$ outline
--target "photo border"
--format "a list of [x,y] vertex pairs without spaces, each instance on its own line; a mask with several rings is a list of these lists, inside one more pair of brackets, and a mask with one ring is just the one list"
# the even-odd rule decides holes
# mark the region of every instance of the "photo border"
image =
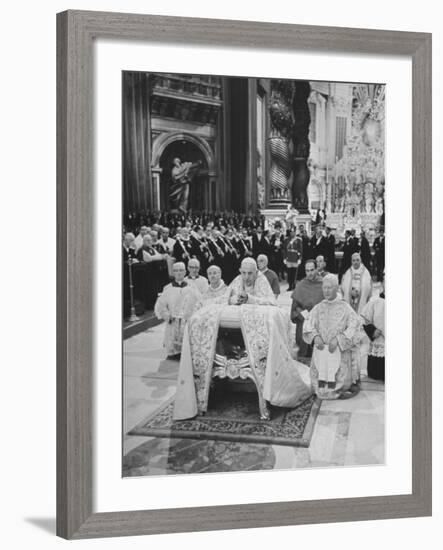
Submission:
[[[273,23],[68,10],[57,15],[57,535],[68,539],[234,529],[348,521],[429,516],[432,508],[431,421],[432,402],[431,383],[432,346],[431,205],[432,132],[432,34],[425,33],[297,25]],[[350,498],[115,512],[93,513],[92,472],[93,348],[93,260],[95,243],[91,244],[94,211],[93,196],[93,43],[96,38],[104,38],[218,46],[225,44],[252,48],[394,55],[410,57],[412,62],[412,205],[412,279],[413,283],[412,310],[412,493],[407,495]]]

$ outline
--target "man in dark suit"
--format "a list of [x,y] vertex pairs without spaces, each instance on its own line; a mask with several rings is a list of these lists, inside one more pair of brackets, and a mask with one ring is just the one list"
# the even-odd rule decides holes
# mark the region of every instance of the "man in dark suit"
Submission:
[[193,245],[189,237],[189,231],[185,228],[181,228],[178,233],[176,238],[176,242],[173,249],[173,255],[177,263],[178,262],[183,262],[187,266],[189,259],[195,255],[195,251],[193,249]]
[[297,280],[301,280],[305,278],[305,264],[308,259],[312,259],[311,240],[305,228],[301,224],[300,229],[300,237],[302,241],[302,260],[298,270],[297,271]]
[[284,264],[283,260],[284,242],[283,236],[280,229],[276,229],[275,233],[271,236],[270,241],[271,248],[272,252],[270,260],[270,267],[276,272],[279,277],[284,278]]
[[345,230],[345,241],[343,247],[343,257],[340,272],[341,277],[350,267],[352,262],[351,261],[352,256],[355,252],[359,252],[360,248],[359,239],[355,235],[355,230],[354,229],[350,230]]
[[372,275],[371,264],[371,255],[370,246],[364,231],[361,232],[359,247],[359,250],[362,262]]
[[327,270],[332,273],[336,273],[335,250],[335,237],[332,233],[330,227],[326,227],[325,232],[326,233],[325,238],[326,243],[325,252],[325,258],[327,266]]
[[247,229],[243,228],[238,236],[237,243],[237,248],[240,254],[240,258],[241,260],[247,257],[252,257],[252,247],[251,238],[249,237]]
[[383,281],[383,275],[385,264],[385,239],[384,230],[381,226],[379,230],[379,235],[375,238],[374,243],[375,256],[376,266],[376,271],[377,281]]
[[256,260],[259,254],[264,254],[269,257],[271,252],[271,246],[267,235],[260,226],[255,230],[257,231],[253,234],[252,241],[252,246],[253,256]]
[[322,227],[319,225],[317,225],[314,236],[311,239],[310,248],[311,256],[315,259],[318,255],[325,256],[326,252],[326,240],[322,233]]

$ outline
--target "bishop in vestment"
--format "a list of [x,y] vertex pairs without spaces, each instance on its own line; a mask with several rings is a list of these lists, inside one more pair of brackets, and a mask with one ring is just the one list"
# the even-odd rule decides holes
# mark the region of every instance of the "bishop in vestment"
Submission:
[[318,397],[322,399],[334,399],[351,397],[359,392],[360,376],[360,346],[362,326],[360,318],[348,303],[338,297],[338,280],[335,275],[329,274],[324,277],[322,284],[324,299],[311,310],[303,326],[303,337],[306,342],[314,345],[310,371],[312,386]]

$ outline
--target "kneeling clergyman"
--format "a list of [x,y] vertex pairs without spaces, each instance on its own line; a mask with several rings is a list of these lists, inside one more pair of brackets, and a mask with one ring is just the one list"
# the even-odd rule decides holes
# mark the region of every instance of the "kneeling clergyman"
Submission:
[[173,265],[173,273],[174,281],[166,286],[156,302],[154,309],[155,315],[160,319],[165,320],[164,347],[165,347],[169,358],[177,358],[181,354],[183,339],[184,328],[187,321],[191,315],[195,304],[198,298],[197,291],[184,281],[186,271],[184,263],[178,262]]
[[319,398],[326,399],[348,398],[358,393],[360,386],[360,343],[362,335],[362,324],[359,316],[348,303],[338,297],[338,278],[330,273],[323,278],[322,286],[324,299],[312,309],[303,326],[303,337],[306,342],[314,345],[310,371],[312,387]]
[[216,265],[210,265],[207,270],[207,275],[209,283],[206,289],[202,294],[201,301],[201,306],[206,305],[210,303],[221,303],[225,300],[224,296],[226,293],[228,288],[222,279],[222,272],[220,267]]
[[185,281],[191,286],[198,290],[202,294],[207,290],[208,286],[208,280],[204,277],[199,274],[200,268],[200,261],[195,258],[191,258],[188,263],[188,267],[189,275],[185,277]]

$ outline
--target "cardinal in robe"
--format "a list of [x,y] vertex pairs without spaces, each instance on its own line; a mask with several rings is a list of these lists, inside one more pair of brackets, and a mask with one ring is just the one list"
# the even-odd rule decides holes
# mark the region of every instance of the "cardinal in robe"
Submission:
[[298,348],[298,353],[300,357],[311,357],[311,349],[303,339],[303,326],[304,322],[312,308],[323,299],[322,284],[322,278],[318,276],[315,260],[308,260],[305,264],[304,268],[306,275],[304,279],[298,282],[292,295],[291,319],[296,325],[296,341]]
[[193,312],[198,296],[198,292],[184,280],[186,272],[185,265],[181,262],[176,262],[173,267],[173,273],[174,281],[164,287],[162,294],[157,299],[154,309],[155,315],[160,319],[165,320],[164,346],[167,352],[168,358],[178,358],[181,354],[185,324]]
[[360,347],[362,324],[359,316],[350,305],[338,296],[339,285],[337,275],[329,274],[322,279],[322,287],[324,299],[311,310],[303,326],[303,337],[306,342],[314,346],[311,362],[310,372],[312,387],[317,396],[322,399],[350,398],[358,393],[360,388]]

